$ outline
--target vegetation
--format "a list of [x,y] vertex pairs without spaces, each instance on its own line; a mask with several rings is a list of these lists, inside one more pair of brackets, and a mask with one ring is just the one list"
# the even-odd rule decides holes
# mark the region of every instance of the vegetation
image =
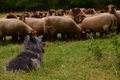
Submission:
[[[88,45],[90,48],[91,43],[92,43],[90,38],[89,40],[81,41],[62,42],[58,41],[52,42],[46,42],[45,41],[46,45],[44,48],[45,51],[44,56],[44,66],[41,67],[41,68],[34,71],[32,71],[26,74],[22,74],[22,73],[15,74],[11,72],[4,72],[3,67],[4,69],[5,63],[6,61],[14,58],[18,53],[21,50],[22,44],[12,44],[9,42],[5,42],[3,46],[3,44],[0,45],[0,76],[1,74],[0,80],[40,80],[54,80],[52,79],[59,80],[99,80],[119,80],[120,78],[120,74],[118,62],[117,63],[118,58],[116,55],[116,50],[115,50],[111,41],[113,40],[111,39],[95,39],[95,45],[99,46],[102,52],[102,56],[100,60],[99,61],[95,58],[98,58],[98,56],[94,56],[92,51],[88,50]],[[117,35],[118,40],[120,40],[119,35]],[[91,46],[91,50],[93,48],[95,48]],[[119,53],[120,53],[119,49],[118,52]]]
[[49,0],[1,0],[0,3],[1,7],[0,8],[0,12],[6,12],[21,11],[28,11],[43,10],[45,11],[52,8],[58,9],[60,8],[67,9],[76,7],[80,7],[91,8],[91,7],[98,8],[102,9],[103,8],[107,5],[109,4],[113,4],[117,6],[118,8],[120,7],[119,4],[119,0],[51,0],[53,1]]
[[[66,42],[64,41],[46,42],[45,41],[46,45],[44,48],[45,51],[44,56],[44,67],[43,65],[40,69],[34,70],[30,72],[25,74],[19,73],[15,74],[12,72],[6,72],[5,73],[4,68],[6,61],[13,59],[18,53],[19,52],[21,51],[22,43],[18,44],[11,44],[11,42],[9,41],[11,37],[7,37],[7,42],[0,42],[0,80],[119,80],[120,78],[120,49],[119,51],[120,45],[120,39],[119,35],[114,34],[114,36],[110,38],[100,39],[95,39],[91,38],[87,40],[81,41],[74,41]],[[5,15],[6,14],[2,14],[1,17]]]

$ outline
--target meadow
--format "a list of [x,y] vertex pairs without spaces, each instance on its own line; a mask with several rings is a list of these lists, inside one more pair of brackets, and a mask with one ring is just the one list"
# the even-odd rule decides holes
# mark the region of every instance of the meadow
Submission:
[[[67,41],[69,42],[63,41],[46,42],[45,41],[46,45],[44,48],[45,51],[44,56],[44,65],[39,69],[34,70],[29,72],[29,73],[24,74],[20,73],[15,74],[11,71],[12,72],[6,72],[4,71],[4,67],[6,63],[7,60],[11,60],[12,59],[20,52],[22,47],[22,43],[17,44],[12,44],[9,40],[5,42],[0,42],[0,80],[120,80],[120,53],[119,47],[120,49],[120,35],[116,35],[114,36],[109,38],[99,39],[92,39],[76,41]],[[8,40],[11,37],[7,37]]]

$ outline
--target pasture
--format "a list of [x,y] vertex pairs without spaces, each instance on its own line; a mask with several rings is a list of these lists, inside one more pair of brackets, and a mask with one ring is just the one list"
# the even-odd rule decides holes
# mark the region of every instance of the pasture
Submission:
[[[44,67],[43,65],[40,69],[34,70],[30,72],[25,74],[19,73],[15,74],[11,72],[4,72],[4,70],[5,62],[14,58],[18,53],[21,49],[22,45],[22,43],[18,44],[12,44],[8,41],[3,43],[0,42],[0,80],[119,80],[120,78],[120,63],[120,55],[119,57],[120,49],[119,51],[120,45],[116,45],[120,43],[120,35],[116,35],[110,38],[98,39],[90,39],[82,41],[68,41],[70,42],[62,41],[46,42],[45,41],[46,45],[44,48],[45,51],[44,56]],[[9,37],[6,38],[9,39]],[[4,15],[3,13],[2,16]]]

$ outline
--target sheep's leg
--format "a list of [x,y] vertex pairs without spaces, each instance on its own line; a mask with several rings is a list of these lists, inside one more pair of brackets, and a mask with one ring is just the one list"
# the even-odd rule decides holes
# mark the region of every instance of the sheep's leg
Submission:
[[52,40],[50,41],[54,41],[57,40],[57,32],[56,32],[52,34],[50,39]]
[[47,41],[47,34],[43,34],[42,41]]
[[104,38],[106,34],[106,32],[104,31],[100,31],[100,38]]
[[0,41],[3,41],[3,33],[0,29]]
[[106,24],[103,28],[105,32],[105,35],[110,35],[110,33],[109,28]]
[[68,32],[67,34],[66,32],[67,36],[67,40],[76,40],[77,38],[75,34],[73,33]]
[[96,32],[92,32],[93,39],[94,38],[96,38]]
[[108,29],[104,29],[106,35],[110,35],[110,33]]
[[61,40],[64,41],[65,39],[65,33],[61,33]]
[[3,36],[4,40],[5,42],[6,40],[6,36]]
[[52,36],[54,36],[54,40],[57,40],[57,33],[56,33]]
[[3,41],[3,36],[0,36],[0,41]]
[[18,35],[12,35],[12,43],[14,43],[18,42]]
[[42,41],[50,41],[51,35],[50,31],[47,31],[47,32],[43,34]]
[[[20,42],[23,42],[24,40],[25,35],[20,35],[19,38],[20,38]],[[17,41],[17,35],[15,40]]]

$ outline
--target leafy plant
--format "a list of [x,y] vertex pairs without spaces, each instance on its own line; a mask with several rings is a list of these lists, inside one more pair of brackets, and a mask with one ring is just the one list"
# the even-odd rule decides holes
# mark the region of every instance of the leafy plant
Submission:
[[88,51],[91,51],[92,52],[94,57],[95,57],[96,60],[100,61],[102,57],[102,51],[99,46],[100,45],[96,45],[96,41],[95,40],[91,34],[87,34],[87,37],[91,38],[90,39],[90,45],[88,45]]
[[112,33],[113,36],[112,39],[111,44],[112,42],[113,47],[112,47],[115,52],[115,55],[117,59],[116,60],[118,68],[120,68],[120,52],[119,54],[120,41],[119,41],[117,36],[115,36],[116,34],[116,32]]

